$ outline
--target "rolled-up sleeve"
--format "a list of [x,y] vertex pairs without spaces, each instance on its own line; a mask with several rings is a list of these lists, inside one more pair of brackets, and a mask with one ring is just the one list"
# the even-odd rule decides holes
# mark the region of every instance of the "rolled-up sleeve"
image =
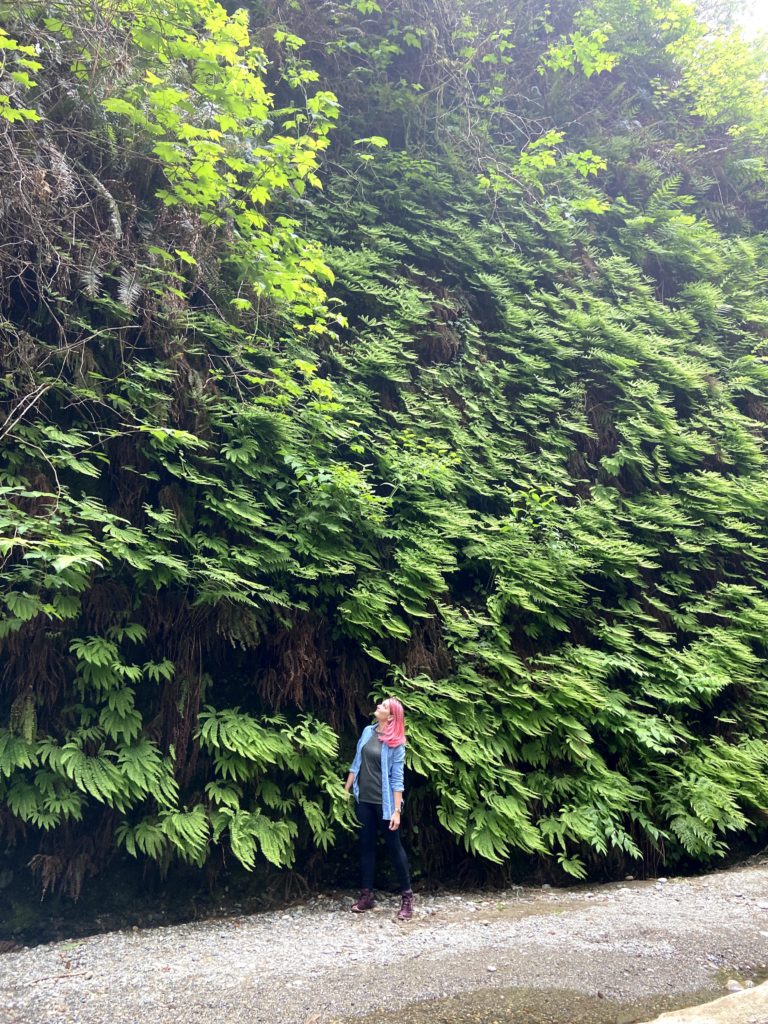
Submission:
[[390,781],[392,791],[404,793],[405,745],[400,745],[392,750]]

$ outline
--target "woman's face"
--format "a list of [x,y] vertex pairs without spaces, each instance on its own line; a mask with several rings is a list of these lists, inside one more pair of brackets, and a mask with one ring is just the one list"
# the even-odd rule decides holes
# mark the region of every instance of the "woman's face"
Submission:
[[392,717],[389,710],[389,700],[384,700],[376,706],[374,714],[378,724],[385,725]]

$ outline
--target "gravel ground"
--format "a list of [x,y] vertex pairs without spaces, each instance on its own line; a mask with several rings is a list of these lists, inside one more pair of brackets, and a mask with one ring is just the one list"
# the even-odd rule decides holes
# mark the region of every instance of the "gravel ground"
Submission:
[[218,1024],[227,1019],[243,1024],[333,1024],[342,1022],[458,1024],[463,1021],[538,1024],[627,1024],[725,993],[728,980],[768,976],[768,858],[754,864],[705,876],[558,889],[515,889],[503,894],[417,896],[417,913],[409,925],[394,921],[395,897],[384,896],[377,910],[360,916],[349,913],[350,894],[318,897],[290,910],[152,929],[114,932],[12,952],[0,957],[0,1021],[6,1024]]

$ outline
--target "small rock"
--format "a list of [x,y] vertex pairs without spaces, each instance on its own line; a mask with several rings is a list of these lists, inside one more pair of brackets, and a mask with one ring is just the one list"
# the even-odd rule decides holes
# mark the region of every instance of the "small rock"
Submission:
[[487,967],[487,971],[491,973],[495,973],[497,971],[497,967],[492,965],[488,965]]
[[549,890],[552,888],[550,884],[543,884],[541,887],[542,890]]
[[656,882],[660,884],[664,884],[668,882],[668,879],[665,877],[660,877],[656,879]]
[[738,981],[734,979],[729,979],[726,985],[726,989],[730,992],[738,992],[743,990],[742,984]]
[[629,874],[625,876],[625,881],[633,881],[635,880],[635,876],[631,874]]

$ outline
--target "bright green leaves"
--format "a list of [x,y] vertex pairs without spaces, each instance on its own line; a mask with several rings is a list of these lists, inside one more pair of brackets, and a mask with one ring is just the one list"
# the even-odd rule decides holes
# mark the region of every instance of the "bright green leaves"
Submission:
[[[10,690],[0,737],[0,799],[27,828],[71,834],[108,818],[128,855],[201,865],[219,843],[245,866],[292,864],[297,851],[328,849],[351,822],[339,788],[338,732],[374,688],[399,693],[408,709],[409,799],[439,821],[443,841],[500,864],[517,850],[547,858],[574,877],[654,848],[705,858],[722,852],[730,834],[752,827],[764,807],[768,542],[765,534],[766,246],[751,220],[763,205],[764,156],[721,129],[760,120],[747,64],[718,108],[688,64],[700,43],[676,55],[666,45],[692,24],[668,2],[601,0],[575,19],[559,9],[556,41],[535,74],[551,32],[540,10],[527,20],[502,3],[461,8],[449,32],[420,0],[407,13],[365,2],[330,5],[321,35],[266,15],[271,68],[244,15],[182,0],[169,20],[156,5],[140,0],[103,11],[105,33],[127,56],[117,70],[86,53],[91,9],[73,4],[48,31],[64,56],[55,71],[79,100],[62,124],[51,107],[40,126],[10,125],[56,194],[45,274],[22,244],[8,279],[29,282],[29,299],[3,298],[2,326],[10,335],[0,506],[0,644]],[[25,68],[4,48],[13,104],[59,95],[50,68]],[[331,129],[340,111],[345,122],[318,192]],[[314,70],[301,37],[329,40]],[[675,88],[642,81],[642,68],[659,68]],[[723,45],[716,71],[739,54]]]
[[743,810],[743,805],[760,810],[764,809],[767,791],[765,771],[768,761],[768,745],[763,741],[752,740],[733,743],[718,741],[710,746],[703,746],[684,756],[682,764],[682,777],[672,781],[662,796],[663,808],[669,819],[671,832],[689,856],[704,860],[725,854],[728,848],[726,839],[728,832],[745,830],[749,822]]
[[118,746],[116,752],[116,763],[128,786],[132,801],[151,796],[161,808],[177,805],[180,791],[173,773],[173,758],[162,755],[154,742],[143,736],[133,742]]
[[745,136],[749,142],[765,139],[768,129],[768,87],[765,82],[768,68],[768,52],[765,42],[748,41],[737,31],[712,38],[701,25],[697,34],[690,33],[682,36],[669,46],[669,50],[684,70],[679,88],[692,101],[692,111],[710,124],[725,127],[734,138]]
[[275,761],[279,762],[291,754],[291,745],[286,735],[262,725],[250,716],[240,713],[238,709],[227,709],[220,712],[209,709],[202,712],[199,717],[200,725],[199,738],[203,747],[211,752],[223,777],[245,778]]
[[129,688],[125,687],[119,690],[113,691],[108,694],[106,706],[100,711],[99,724],[108,738],[114,741],[124,741],[129,744],[138,737],[142,727],[142,717],[135,707],[135,693]]
[[[572,151],[563,151],[561,147],[566,135],[561,131],[551,130],[527,145],[520,155],[517,167],[517,173],[524,182],[537,185],[543,191],[545,183],[552,182],[554,169],[559,168],[561,172],[567,168],[572,168],[580,178],[587,178],[593,176],[606,169],[606,161],[589,149],[576,152]],[[572,200],[573,209],[602,213],[607,207],[607,203],[596,195],[589,195]],[[481,187],[492,187],[504,189],[504,183],[497,174],[480,178]]]
[[153,821],[145,820],[133,826],[125,822],[121,823],[117,828],[115,834],[117,846],[124,846],[129,854],[136,856],[140,853],[155,860],[162,860],[167,850],[167,839],[161,827]]
[[35,108],[21,105],[20,99],[38,84],[31,75],[43,68],[41,62],[36,59],[37,51],[33,45],[23,45],[13,38],[0,25],[0,120],[11,123],[40,121],[41,116]]
[[162,812],[159,819],[159,826],[173,848],[185,859],[200,866],[205,862],[210,831],[210,823],[204,807],[198,804],[190,810]]
[[556,43],[551,44],[541,61],[538,71],[543,75],[547,70],[554,71],[564,70],[572,74],[580,70],[587,78],[612,69],[620,58],[619,54],[606,51],[605,46],[609,38],[609,32],[601,29],[595,29],[588,34],[578,31],[571,33],[567,38],[563,37]]
[[564,138],[563,132],[553,130],[529,144],[521,155],[520,165],[524,172],[528,169],[532,171],[544,170],[555,166],[557,161],[554,147],[562,142]]
[[37,764],[37,753],[31,740],[17,735],[13,731],[3,728],[0,732],[0,775],[7,778],[14,774],[17,769],[25,769],[30,768]]
[[[114,28],[132,39],[134,65],[145,69],[143,76],[117,82],[101,106],[131,128],[124,128],[125,142],[137,153],[154,155],[161,163],[167,184],[155,193],[163,204],[192,212],[208,232],[225,232],[230,239],[230,257],[243,283],[253,296],[267,295],[285,303],[300,320],[321,325],[333,320],[316,280],[328,274],[317,249],[305,242],[297,231],[298,222],[289,217],[277,217],[270,223],[257,209],[284,193],[302,194],[307,184],[320,188],[318,169],[329,131],[339,113],[334,93],[321,89],[306,97],[304,105],[275,110],[265,82],[266,58],[263,50],[251,42],[245,10],[230,16],[215,0],[177,3],[171,22],[151,4],[113,12]],[[280,30],[274,36],[286,53],[284,76],[292,88],[304,90],[318,75],[296,55],[304,41]],[[176,249],[183,265],[196,266],[195,255]]]
[[[345,821],[346,814],[331,760],[337,755],[337,737],[328,726],[307,717],[292,726],[280,716],[259,720],[236,709],[218,711],[208,707],[199,716],[199,738],[202,748],[212,755],[218,777],[206,786],[206,793],[211,803],[210,814],[213,841],[218,841],[226,834],[233,853],[247,868],[253,868],[258,853],[277,866],[291,865],[294,854],[294,841],[298,833],[295,814],[301,811],[318,844],[325,847],[334,840],[333,826]],[[279,817],[271,818],[265,813],[266,809],[279,812]]]
[[[365,138],[356,139],[353,145],[369,147],[372,149],[379,149],[388,147],[388,140],[380,136],[370,136]],[[373,152],[368,151],[361,153],[359,159],[363,162],[369,162],[374,161],[375,157]]]
[[[438,800],[437,813],[442,826],[463,840],[466,849],[497,863],[505,860],[513,846],[530,851],[541,851],[543,847],[539,831],[531,819],[529,801],[532,795],[514,764],[517,746],[504,723],[498,720],[493,707],[501,692],[495,689],[483,694],[488,682],[468,671],[460,671],[457,676],[436,682],[425,676],[398,679],[397,691],[412,711],[407,755],[408,763],[414,771],[432,780]],[[509,696],[513,700],[525,691],[511,684]]]
[[4,601],[10,612],[20,623],[33,618],[42,610],[41,602],[36,596],[21,592],[15,591],[5,595]]
[[10,718],[10,729],[0,731],[0,773],[9,778],[7,793],[8,806],[17,817],[41,828],[50,829],[69,819],[80,821],[86,807],[94,801],[123,813],[148,801],[164,807],[176,803],[179,797],[171,759],[163,756],[154,742],[141,735],[145,725],[136,704],[135,685],[141,681],[142,668],[124,661],[119,646],[125,641],[135,644],[143,639],[146,632],[135,623],[110,630],[109,635],[73,639],[69,646],[76,663],[73,667],[76,678],[69,699],[79,696],[81,702],[68,706],[67,717],[73,725],[60,741],[38,728],[35,699],[31,690],[17,700]]
[[124,821],[117,827],[115,836],[118,844],[124,846],[131,856],[144,855],[158,861],[167,861],[170,853],[174,853],[185,861],[201,866],[205,862],[211,830],[210,822],[203,805],[197,805],[190,810],[164,810],[155,818],[141,820],[133,826]]
[[[494,221],[476,222],[479,201],[464,177],[420,156],[382,158],[361,199],[333,182],[333,229],[346,243],[332,253],[338,283],[362,311],[355,324],[357,349],[338,353],[346,385],[362,399],[356,417],[371,425],[364,448],[391,490],[392,560],[414,553],[408,573],[359,575],[338,609],[343,627],[377,662],[390,665],[410,716],[409,763],[444,828],[485,858],[503,860],[514,847],[546,852],[568,873],[582,878],[601,857],[640,858],[650,846],[680,852],[685,813],[661,811],[657,794],[677,784],[689,796],[699,789],[698,768],[685,757],[692,745],[709,753],[729,729],[763,737],[767,682],[754,644],[763,612],[750,609],[749,639],[742,624],[746,608],[723,613],[722,629],[691,599],[726,572],[742,582],[760,576],[760,608],[765,602],[765,533],[757,509],[765,488],[755,467],[766,460],[762,427],[741,420],[729,382],[736,372],[720,331],[732,332],[735,353],[745,352],[718,281],[737,273],[731,241],[690,210],[676,183],[659,180],[638,209],[585,184],[600,169],[600,137],[567,139],[575,154],[563,153],[563,136],[555,129],[525,149],[535,203],[521,191],[518,167],[499,159],[480,185],[490,191]],[[435,274],[441,284],[459,279],[481,328],[435,363],[409,360],[420,333],[419,300],[411,285]],[[729,741],[722,752],[728,790],[697,801],[705,815],[698,855],[718,853],[731,828],[745,828],[740,745]],[[741,324],[761,322],[765,277],[755,267]],[[445,548],[444,592],[432,584],[432,545]],[[614,226],[605,237],[580,215],[610,210]],[[727,709],[705,730],[699,716],[721,703]],[[757,408],[762,409],[766,388],[750,377]],[[665,299],[671,281],[684,291]]]
[[226,831],[233,854],[245,867],[251,869],[255,866],[257,854],[261,854],[266,860],[278,867],[290,866],[293,861],[293,844],[298,831],[296,824],[292,820],[279,819],[273,820],[258,811],[252,812],[241,810],[233,811],[228,808],[223,808],[214,814],[214,835],[217,840]]

